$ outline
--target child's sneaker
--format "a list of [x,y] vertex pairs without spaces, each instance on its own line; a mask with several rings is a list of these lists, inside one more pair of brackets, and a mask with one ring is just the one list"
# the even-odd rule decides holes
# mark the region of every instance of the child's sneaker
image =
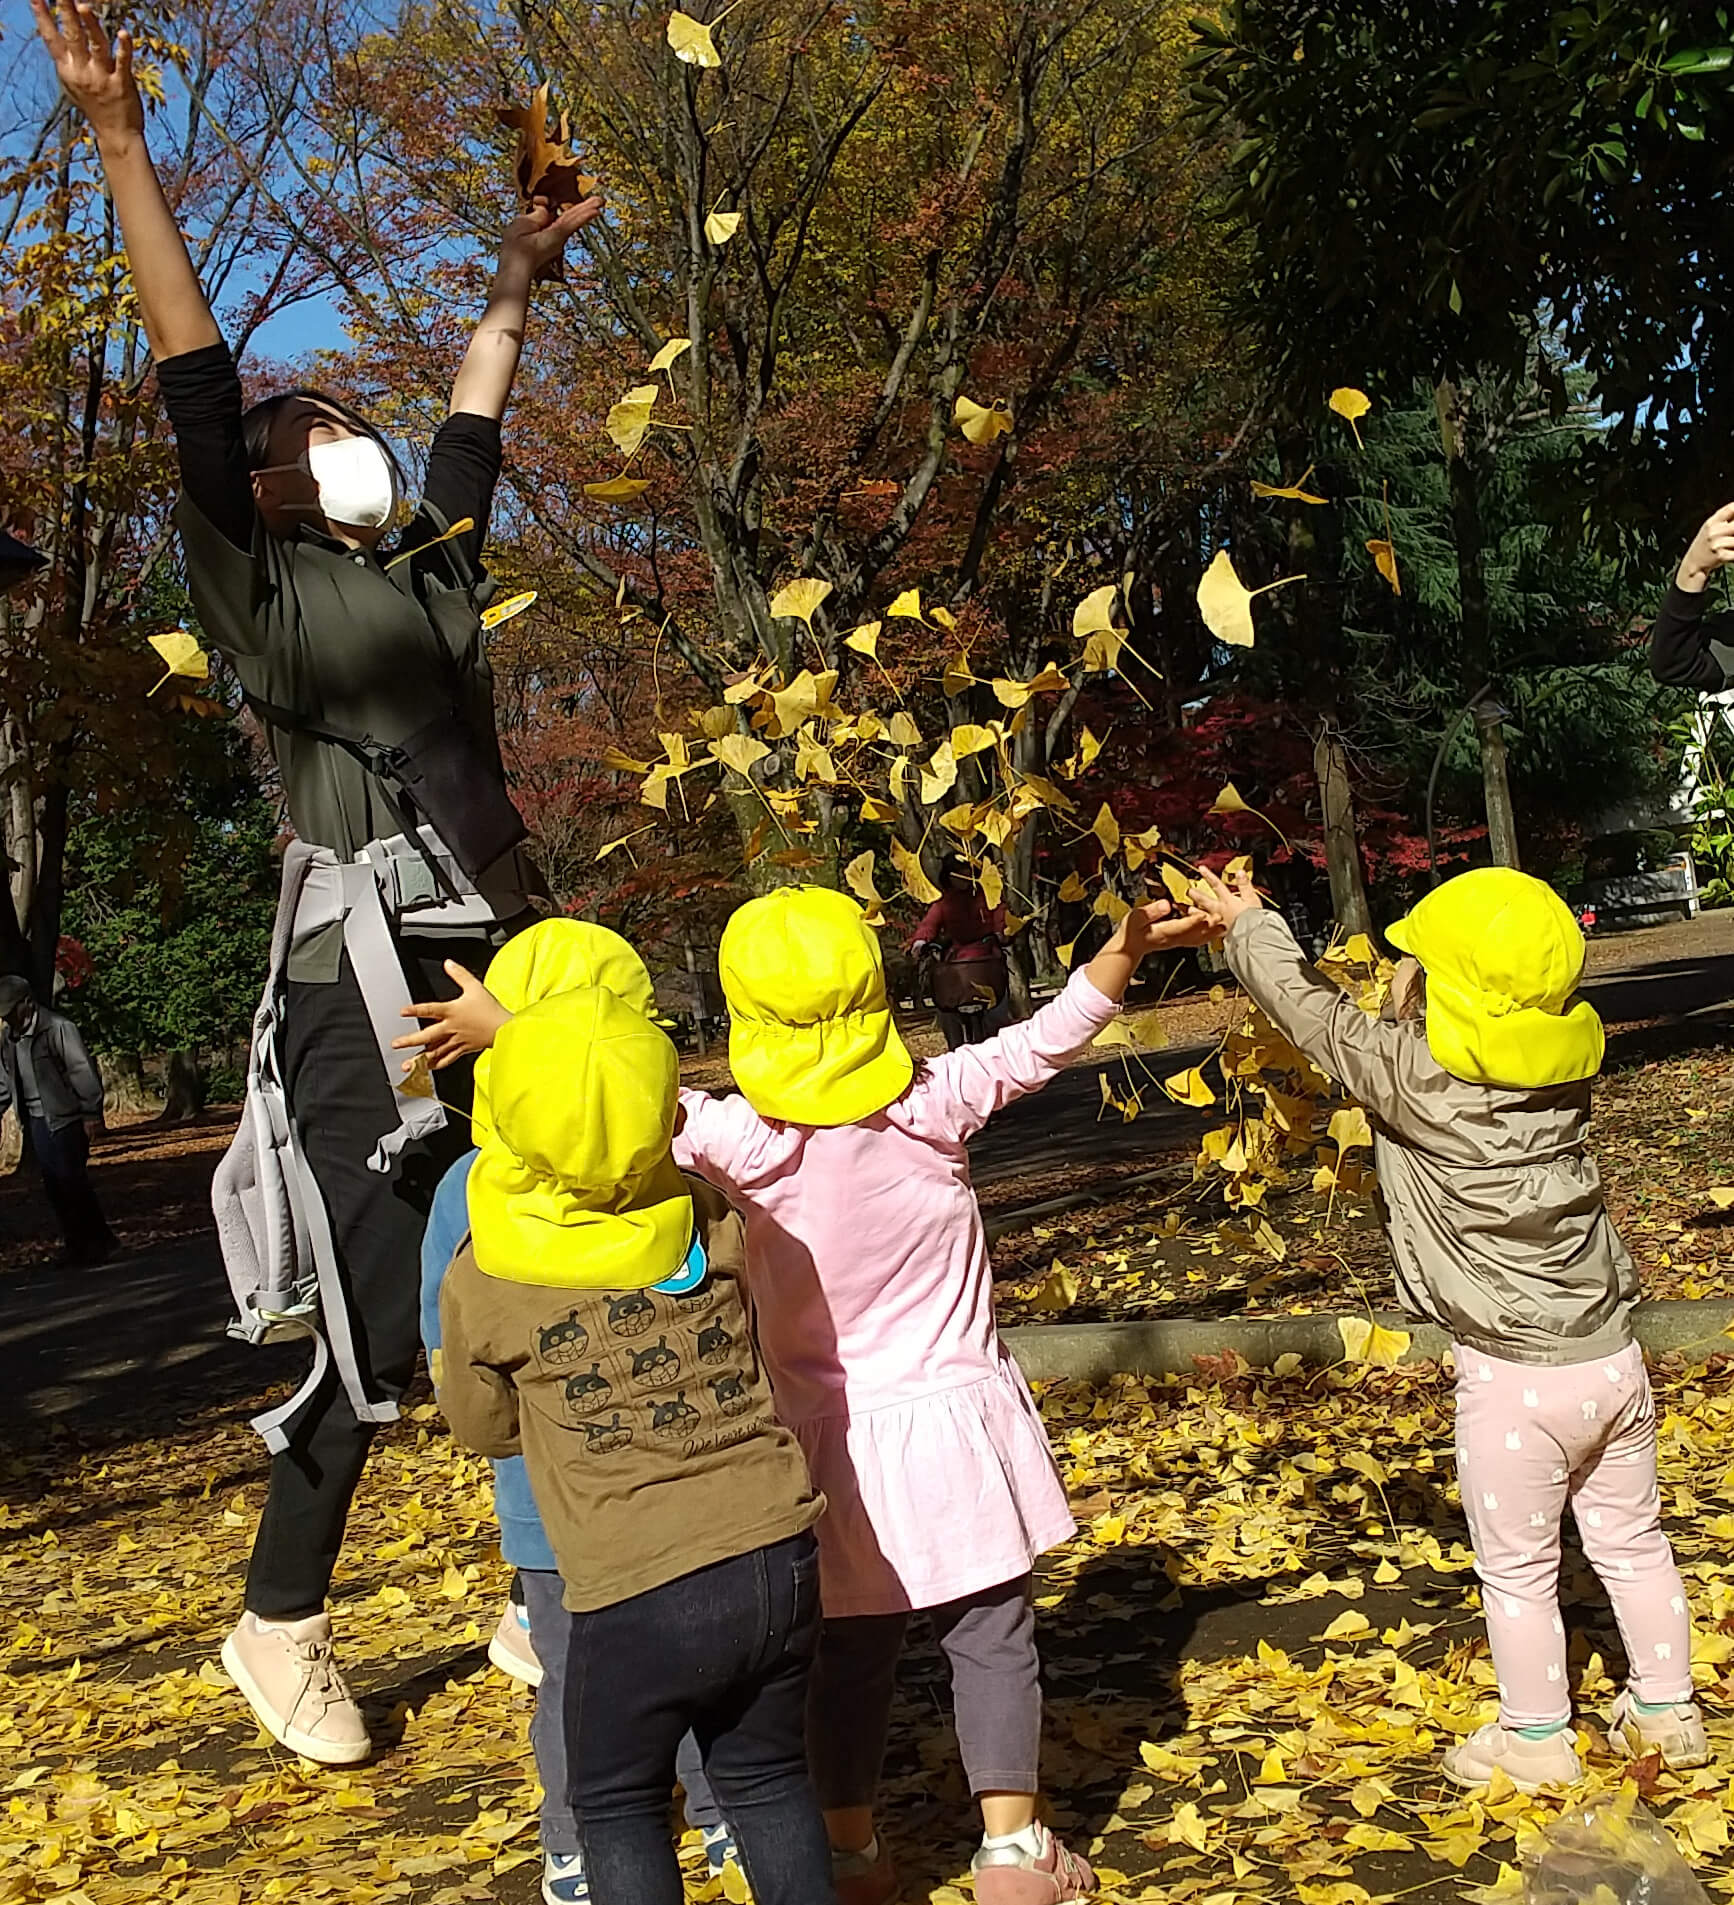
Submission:
[[1038,1823],[1013,1843],[993,1845],[984,1842],[971,1861],[977,1905],[1054,1905],[1091,1896],[1097,1890],[1095,1874],[1087,1862],[1068,1850],[1052,1833]]
[[1702,1715],[1695,1702],[1688,1701],[1656,1711],[1640,1711],[1636,1699],[1628,1692],[1621,1692],[1614,1705],[1611,1729],[1615,1739],[1638,1759],[1657,1751],[1669,1769],[1687,1769],[1707,1764],[1711,1756]]
[[721,1877],[731,1864],[740,1870],[740,1858],[737,1844],[731,1830],[724,1821],[700,1829],[709,1871],[713,1877]]
[[488,1646],[488,1657],[491,1663],[508,1675],[534,1688],[541,1684],[544,1671],[532,1643],[527,1608],[521,1603],[509,1600]]
[[542,1897],[545,1905],[589,1905],[591,1895],[581,1853],[565,1854],[545,1852]]
[[287,1749],[327,1765],[352,1765],[367,1758],[371,1745],[364,1721],[333,1659],[331,1617],[323,1612],[295,1622],[262,1623],[249,1611],[222,1645],[221,1662],[265,1729]]
[[833,1879],[838,1905],[890,1905],[901,1896],[901,1886],[889,1852],[876,1836],[864,1850],[849,1852],[833,1849]]
[[1492,1721],[1456,1744],[1444,1756],[1443,1769],[1447,1777],[1463,1787],[1479,1787],[1489,1783],[1495,1770],[1502,1770],[1520,1792],[1533,1793],[1547,1787],[1565,1787],[1577,1784],[1584,1775],[1569,1725],[1542,1741],[1531,1740]]

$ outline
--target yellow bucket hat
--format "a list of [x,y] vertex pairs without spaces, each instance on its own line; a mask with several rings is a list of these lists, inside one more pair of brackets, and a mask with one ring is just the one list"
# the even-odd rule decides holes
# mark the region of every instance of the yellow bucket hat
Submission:
[[1599,1072],[1606,1044],[1602,1023],[1589,1001],[1575,998],[1586,951],[1578,922],[1558,895],[1542,881],[1508,868],[1483,868],[1459,875],[1433,891],[1385,934],[1392,945],[1416,958],[1426,972],[1426,1034],[1431,1053],[1448,1073],[1470,1082],[1533,1090],[1587,1079]]
[[813,886],[778,889],[737,909],[724,929],[719,950],[719,976],[731,1016],[730,1061],[735,1081],[753,1109],[765,1117],[825,1128],[850,1124],[882,1110],[903,1094],[913,1078],[914,1063],[896,1031],[888,1000],[880,945],[860,906],[841,893]]
[[[654,986],[640,956],[624,938],[599,924],[571,919],[547,919],[536,923],[507,942],[493,958],[486,976],[487,988],[513,1015],[557,994],[592,986],[607,990],[647,1017],[653,1016]],[[482,1144],[491,1129],[490,1097],[493,1054],[486,1050],[478,1056],[474,1070],[472,1125],[475,1143]]]
[[601,986],[559,993],[518,1013],[496,1038],[491,1082],[492,1122],[467,1184],[476,1265],[487,1275],[512,1281],[567,1288],[643,1289],[679,1270],[689,1252],[694,1224],[690,1193],[670,1153],[677,1104],[678,1057],[669,1039],[641,1013]]

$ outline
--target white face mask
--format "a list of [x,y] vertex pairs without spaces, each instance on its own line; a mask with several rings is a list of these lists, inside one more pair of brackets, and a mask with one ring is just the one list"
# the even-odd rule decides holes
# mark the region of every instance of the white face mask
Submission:
[[354,436],[308,446],[306,465],[317,486],[321,511],[328,520],[351,527],[378,528],[389,522],[397,500],[393,469],[382,447],[369,436]]

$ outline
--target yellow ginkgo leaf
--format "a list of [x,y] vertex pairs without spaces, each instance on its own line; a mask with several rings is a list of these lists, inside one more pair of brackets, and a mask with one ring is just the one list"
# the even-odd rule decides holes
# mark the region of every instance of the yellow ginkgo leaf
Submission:
[[1075,870],[1068,873],[1058,890],[1057,897],[1062,903],[1079,903],[1088,897],[1088,890],[1081,876]]
[[743,213],[714,211],[707,216],[704,226],[704,233],[710,243],[719,247],[729,242],[736,234],[743,220]]
[[1112,613],[1119,585],[1111,583],[1098,588],[1080,601],[1074,610],[1073,627],[1074,638],[1083,639],[1092,634],[1110,631],[1112,627]]
[[933,606],[928,612],[933,622],[949,631],[955,631],[957,627],[957,619],[949,610],[942,606]]
[[1164,861],[1160,868],[1162,881],[1175,905],[1184,906],[1189,905],[1191,892],[1196,881],[1172,862]]
[[1304,578],[1298,575],[1286,577],[1255,590],[1247,590],[1241,581],[1226,550],[1220,550],[1199,582],[1196,597],[1201,616],[1210,632],[1220,640],[1231,645],[1251,647],[1255,643],[1250,604],[1255,596]]
[[661,393],[661,386],[652,384],[634,388],[611,408],[605,421],[605,431],[623,455],[630,457],[640,448],[650,427],[653,409]]
[[1077,1274],[1055,1258],[1046,1278],[1029,1299],[1031,1308],[1046,1313],[1059,1313],[1071,1307],[1078,1297],[1080,1286]]
[[955,783],[957,771],[955,758],[948,741],[939,745],[921,773],[920,790],[922,801],[929,806],[935,805]]
[[953,729],[950,736],[951,752],[954,760],[961,760],[991,748],[995,743],[995,735],[991,729],[975,724],[963,724]]
[[1121,652],[1126,643],[1126,632],[1118,629],[1104,629],[1091,634],[1085,644],[1083,664],[1086,673],[1106,673],[1116,671],[1119,666]]
[[1108,804],[1103,802],[1090,829],[1101,845],[1105,857],[1111,857],[1119,852],[1121,841],[1121,833],[1117,822]]
[[924,620],[919,589],[910,589],[902,592],[896,597],[887,611],[887,615],[892,618]]
[[849,890],[865,903],[871,905],[884,905],[884,898],[877,891],[874,879],[875,854],[870,849],[858,855],[844,869],[844,880]]
[[979,832],[979,819],[976,808],[973,803],[962,803],[939,815],[939,824],[962,839],[967,839]]
[[650,486],[649,480],[620,475],[603,481],[583,485],[584,494],[594,500],[625,505],[643,496]]
[[1334,1112],[1329,1123],[1329,1136],[1341,1152],[1353,1147],[1372,1148],[1372,1132],[1365,1112],[1360,1106],[1348,1106]]
[[1410,1348],[1412,1339],[1408,1332],[1388,1330],[1366,1318],[1339,1317],[1338,1326],[1344,1346],[1346,1360],[1386,1367],[1395,1367]]
[[826,670],[815,676],[810,670],[802,669],[784,689],[770,691],[771,715],[769,730],[776,739],[792,734],[806,721],[817,715],[837,718],[831,698],[838,679],[836,671]]
[[894,824],[901,818],[900,809],[893,804],[869,795],[863,797],[861,808],[861,818],[864,823],[887,825]]
[[917,748],[923,744],[923,738],[912,716],[906,710],[898,710],[892,717],[888,727],[888,735],[894,745],[905,748]]
[[148,637],[149,643],[164,664],[165,671],[149,691],[153,695],[169,680],[176,677],[201,682],[209,679],[209,658],[194,636],[183,628]]
[[1402,593],[1400,576],[1393,543],[1386,538],[1369,538],[1366,542],[1366,548],[1373,558],[1377,570],[1397,595]]
[[1188,1801],[1176,1809],[1165,1831],[1170,1844],[1185,1845],[1202,1854],[1206,1849],[1209,1826],[1195,1802]]
[[519,592],[485,609],[479,617],[483,630],[490,630],[519,615],[532,606],[538,598],[538,591],[531,590]]
[[1071,686],[1062,671],[1051,663],[1036,676],[1026,681],[995,677],[991,684],[995,696],[1004,707],[1015,710],[1024,706],[1032,696],[1041,692],[1062,691]]
[[761,740],[756,737],[737,733],[711,743],[709,749],[710,754],[726,766],[743,775],[747,775],[754,764],[769,755],[772,750]]
[[712,28],[677,10],[672,12],[667,25],[667,42],[681,62],[707,69],[721,67],[721,57],[712,36]]
[[1261,498],[1291,500],[1307,504],[1324,506],[1328,504],[1328,499],[1307,491],[1305,485],[1313,473],[1314,466],[1310,466],[1294,484],[1285,486],[1271,485],[1254,480],[1249,484],[1253,495]]
[[859,626],[844,637],[844,645],[874,661],[878,661],[877,646],[882,626],[880,621],[872,621]]
[[[1082,732],[1079,753],[1080,769],[1087,769],[1099,754],[1103,744],[1086,726]],[[1149,848],[1156,843],[1152,840],[1147,839],[1140,843]]]
[[650,765],[647,761],[636,759],[613,747],[609,746],[603,750],[600,758],[601,764],[615,771],[642,775],[648,772]]
[[923,905],[930,905],[941,897],[940,892],[925,872],[918,857],[894,837],[889,844],[890,855],[910,896]]
[[737,718],[735,709],[726,704],[711,707],[703,711],[699,718],[700,729],[708,739],[719,740],[736,731]]
[[1252,811],[1233,783],[1229,781],[1216,797],[1209,811],[1214,815],[1242,813]]
[[1367,414],[1371,407],[1371,401],[1363,391],[1353,387],[1338,387],[1332,391],[1328,400],[1329,408],[1350,423],[1358,447],[1364,447],[1358,428],[1358,419]]
[[672,337],[665,342],[650,362],[648,368],[652,373],[668,371],[677,360],[692,347],[692,340],[687,337]]
[[834,592],[830,582],[812,578],[802,578],[784,585],[771,598],[769,607],[772,617],[800,619],[811,629],[813,612]]
[[1215,1104],[1215,1095],[1198,1066],[1173,1075],[1162,1081],[1164,1091],[1175,1102],[1201,1109],[1207,1108]]
[[1003,406],[983,406],[960,394],[954,403],[954,420],[971,443],[984,446],[1011,430],[1014,424],[1010,412]]
[[1004,894],[1004,879],[1000,868],[993,860],[984,859],[979,869],[979,882],[982,896],[989,910],[996,910],[1001,906]]

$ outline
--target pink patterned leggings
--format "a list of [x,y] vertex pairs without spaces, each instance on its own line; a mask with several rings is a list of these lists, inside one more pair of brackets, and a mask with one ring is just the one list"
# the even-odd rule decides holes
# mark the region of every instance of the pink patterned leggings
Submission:
[[1463,1502],[1472,1536],[1505,1726],[1538,1727],[1570,1719],[1565,1630],[1558,1603],[1561,1515],[1570,1503],[1586,1555],[1609,1594],[1629,1662],[1631,1692],[1650,1705],[1691,1700],[1691,1644],[1685,1590],[1661,1523],[1654,1405],[1640,1347],[1634,1344],[1612,1357],[1562,1367],[1519,1364],[1456,1347],[1457,1457]]

